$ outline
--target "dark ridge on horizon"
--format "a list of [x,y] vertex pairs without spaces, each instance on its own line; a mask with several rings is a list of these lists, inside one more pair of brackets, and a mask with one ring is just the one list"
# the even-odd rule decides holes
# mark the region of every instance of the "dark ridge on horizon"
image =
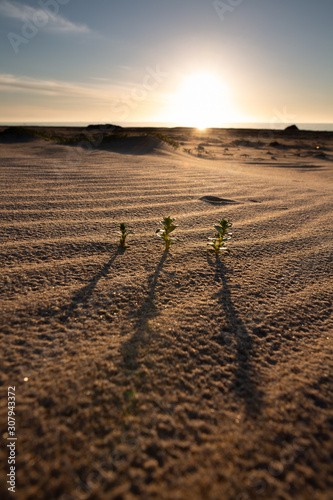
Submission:
[[[15,126],[24,127],[39,127],[43,128],[47,127],[58,128],[73,128],[80,129],[84,128],[92,130],[101,127],[114,127],[118,129],[145,129],[192,130],[201,130],[194,126],[182,125],[178,125],[170,123],[154,122],[133,122],[110,124],[111,123],[85,122],[4,122],[0,124],[0,128],[6,128]],[[278,123],[256,122],[233,123],[228,123],[224,124],[219,127],[208,127],[202,131],[209,130],[227,130],[231,129],[240,130],[263,130],[280,131],[294,125],[291,123]],[[295,124],[300,131],[321,132],[333,132],[333,122],[329,123],[321,122],[295,122]]]

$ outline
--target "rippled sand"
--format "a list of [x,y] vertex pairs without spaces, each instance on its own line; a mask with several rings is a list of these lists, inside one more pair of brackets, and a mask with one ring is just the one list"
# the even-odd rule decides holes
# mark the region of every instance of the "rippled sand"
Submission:
[[[110,145],[76,148],[41,140],[0,143],[1,319],[1,401],[6,404],[8,386],[16,386],[17,463],[17,500],[62,499],[251,500],[256,498],[290,500],[330,500],[332,493],[332,224],[333,134],[307,133],[289,136],[270,131],[220,131],[196,132],[190,129],[170,130],[170,137],[182,143],[177,150],[154,136],[126,138]],[[213,225],[223,217],[233,222],[232,252],[218,257],[207,250],[206,239],[214,234]],[[178,241],[167,254],[155,233],[161,219],[169,214],[176,219]],[[6,483],[8,449],[3,445],[0,451],[2,470],[0,491],[3,499],[10,498]],[[135,231],[128,238],[129,249],[119,250],[117,229],[122,221]],[[7,428],[7,406],[0,409],[3,438]]]

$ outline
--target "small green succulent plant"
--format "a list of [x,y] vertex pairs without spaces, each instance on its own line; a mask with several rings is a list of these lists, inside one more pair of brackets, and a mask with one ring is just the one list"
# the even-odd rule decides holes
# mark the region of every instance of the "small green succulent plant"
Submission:
[[169,217],[165,217],[161,222],[160,220],[161,223],[164,227],[164,229],[160,229],[156,230],[156,232],[157,236],[164,240],[166,246],[166,250],[168,250],[172,244],[176,241],[178,241],[178,237],[171,237],[168,235],[178,227],[179,226],[173,224],[174,219],[173,218],[172,220],[170,216]]
[[131,230],[127,230],[126,228],[126,224],[124,223],[120,223],[119,228],[120,228],[120,232],[119,233],[121,236],[120,240],[120,244],[123,249],[125,249],[127,248],[126,243],[126,238],[129,234],[133,234],[133,231]]
[[210,249],[214,250],[217,255],[221,249],[229,253],[230,253],[230,249],[224,246],[226,241],[230,240],[232,236],[232,233],[227,232],[230,227],[231,229],[232,225],[227,219],[222,218],[218,225],[213,226],[216,230],[215,237],[211,238],[208,238],[208,243],[206,244],[210,246]]

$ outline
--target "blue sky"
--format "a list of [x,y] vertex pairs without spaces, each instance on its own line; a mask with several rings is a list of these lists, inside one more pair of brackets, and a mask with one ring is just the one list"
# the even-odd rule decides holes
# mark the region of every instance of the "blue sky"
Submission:
[[218,126],[230,122],[269,122],[273,124],[312,122],[333,122],[333,29],[333,0],[159,0],[128,0],[124,2],[113,0],[33,0],[24,1],[0,0],[0,81],[1,123],[18,122],[85,122],[89,123],[160,122],[198,126]]

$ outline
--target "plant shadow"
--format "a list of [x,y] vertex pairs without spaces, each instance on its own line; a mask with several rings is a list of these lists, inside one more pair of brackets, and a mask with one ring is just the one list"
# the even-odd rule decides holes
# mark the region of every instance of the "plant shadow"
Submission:
[[60,313],[60,320],[65,323],[75,312],[80,305],[86,305],[93,293],[97,285],[101,279],[107,276],[111,268],[117,257],[125,252],[126,250],[119,247],[116,251],[111,257],[97,273],[89,282],[89,283],[79,290],[75,292],[71,299],[70,303],[62,307]]
[[148,278],[148,293],[144,301],[136,314],[136,322],[134,326],[134,333],[122,346],[122,356],[125,367],[130,370],[136,370],[140,365],[138,359],[140,347],[150,334],[150,320],[154,318],[158,313],[158,312],[154,303],[157,283],[161,272],[168,255],[168,251],[165,250],[154,272]]
[[263,394],[262,390],[258,386],[259,378],[252,360],[254,352],[253,340],[249,334],[246,326],[240,317],[233,302],[231,290],[227,278],[228,270],[217,254],[215,257],[208,256],[208,260],[210,264],[215,266],[215,273],[214,280],[217,286],[221,286],[215,296],[219,302],[225,318],[225,322],[222,328],[219,337],[219,343],[223,345],[228,345],[231,349],[235,348],[235,360],[237,364],[234,374],[233,383],[232,387],[235,394],[244,401],[247,413],[252,416],[260,414],[263,404],[262,398]]

